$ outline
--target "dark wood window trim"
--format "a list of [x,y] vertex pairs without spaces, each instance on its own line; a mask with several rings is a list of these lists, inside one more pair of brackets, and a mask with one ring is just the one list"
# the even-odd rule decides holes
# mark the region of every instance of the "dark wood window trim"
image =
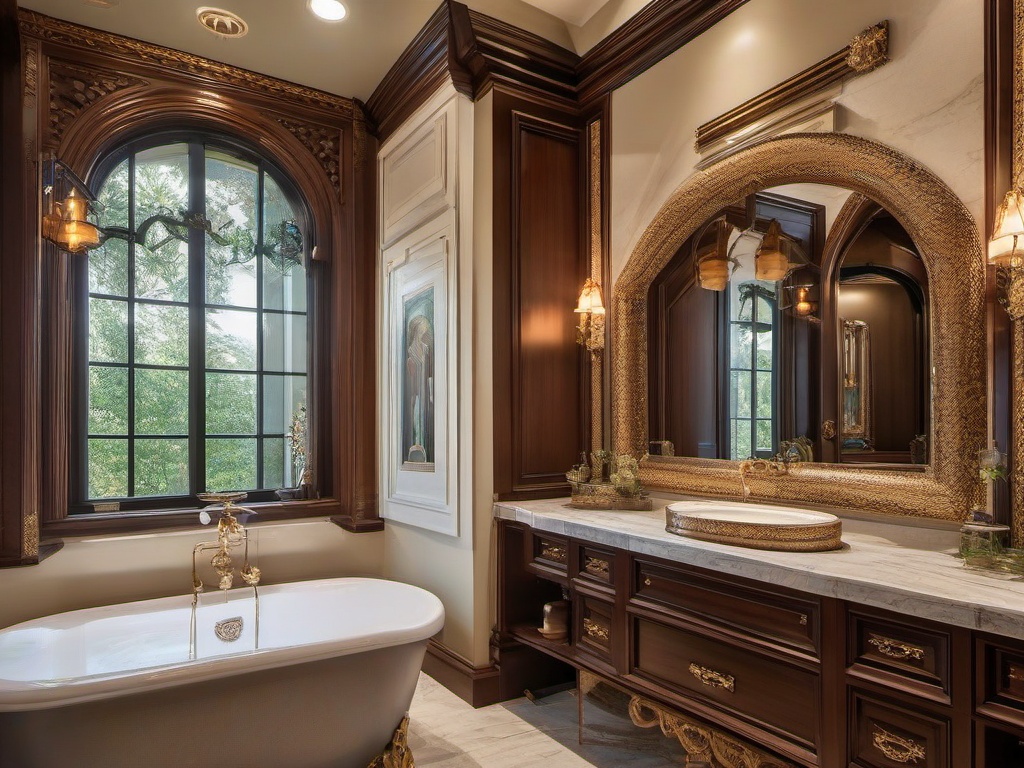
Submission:
[[[321,499],[260,504],[257,521],[326,517],[351,532],[383,529],[377,513],[374,290],[375,139],[370,135],[362,106],[357,102],[187,54],[13,8],[3,0],[3,32],[17,44],[4,47],[4,78],[14,77],[14,91],[4,90],[4,120],[15,107],[12,136],[23,131],[23,141],[3,141],[3,152],[11,151],[26,171],[15,187],[15,174],[1,176],[6,198],[37,199],[36,172],[38,160],[57,155],[82,178],[89,178],[100,158],[136,137],[168,130],[218,133],[258,142],[259,151],[291,179],[308,203],[312,218],[313,259],[326,277],[315,285],[312,303],[327,308],[311,353],[311,367],[328,372],[311,384],[310,398],[322,406],[312,449]],[[4,457],[0,566],[39,562],[38,542],[66,536],[199,527],[197,509],[120,513],[116,519],[93,514],[68,518],[72,383],[70,302],[48,299],[70,297],[73,258],[39,242],[35,206],[28,206],[18,228],[19,259],[4,259],[4,264],[25,266],[17,280],[3,279],[4,299],[19,285],[33,285],[24,292],[24,320],[0,327],[3,349],[16,344],[25,354],[4,354],[7,360],[26,360],[26,365],[4,368]],[[7,446],[18,446],[25,466],[7,461]],[[0,313],[22,312],[17,302],[0,300]],[[216,90],[218,100],[203,99],[203,91]],[[12,68],[7,53],[21,51]],[[38,258],[20,258],[27,248]]]

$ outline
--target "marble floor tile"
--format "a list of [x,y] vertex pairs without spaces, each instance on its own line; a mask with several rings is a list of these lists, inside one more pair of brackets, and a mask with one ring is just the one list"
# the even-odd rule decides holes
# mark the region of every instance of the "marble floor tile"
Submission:
[[428,676],[421,675],[410,713],[411,719],[409,740],[418,768],[628,768],[665,768],[686,763],[678,745],[662,736],[636,728],[627,720],[606,712],[587,710],[583,745],[578,742],[577,703],[575,692],[562,692],[534,703],[524,698],[478,709],[473,708]]

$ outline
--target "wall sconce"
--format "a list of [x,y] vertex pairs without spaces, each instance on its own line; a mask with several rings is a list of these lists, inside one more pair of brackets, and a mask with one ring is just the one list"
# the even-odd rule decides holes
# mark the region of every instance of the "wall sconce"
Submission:
[[88,187],[74,172],[60,161],[53,158],[45,164],[43,171],[43,207],[45,212],[42,218],[42,237],[61,250],[74,254],[83,253],[101,245],[100,232],[96,225],[89,221],[90,208],[96,201]]
[[577,343],[583,346],[595,356],[604,350],[605,342],[605,310],[599,284],[591,278],[587,278],[579,298],[578,304],[574,311],[580,315],[577,337]]
[[1018,245],[1018,237],[1024,236],[1024,191],[1016,188],[1009,190],[996,211],[994,230],[989,245],[989,262],[997,268],[997,299],[1013,320],[1021,320],[1024,316],[1024,253]]

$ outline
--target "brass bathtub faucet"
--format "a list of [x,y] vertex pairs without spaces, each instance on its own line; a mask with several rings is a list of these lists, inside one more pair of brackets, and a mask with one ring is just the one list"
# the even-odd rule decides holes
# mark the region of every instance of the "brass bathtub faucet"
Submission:
[[200,500],[222,505],[221,515],[217,527],[217,541],[196,543],[193,551],[192,570],[193,594],[197,595],[204,591],[205,586],[199,576],[197,566],[197,557],[201,552],[216,551],[210,561],[219,578],[219,588],[226,591],[231,589],[234,583],[234,560],[230,554],[231,550],[244,545],[243,565],[239,572],[242,579],[249,586],[255,587],[260,583],[261,572],[258,567],[250,565],[248,559],[248,535],[246,529],[238,521],[233,512],[239,510],[253,512],[247,508],[235,506],[235,502],[246,498],[246,493],[208,493],[199,495]]

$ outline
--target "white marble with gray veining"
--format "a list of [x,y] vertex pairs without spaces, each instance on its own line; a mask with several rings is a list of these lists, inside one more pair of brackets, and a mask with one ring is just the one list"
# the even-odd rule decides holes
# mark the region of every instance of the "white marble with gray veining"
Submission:
[[966,569],[954,555],[960,535],[954,530],[843,518],[843,549],[832,552],[812,553],[772,552],[701,541],[665,532],[665,502],[656,501],[654,511],[642,512],[577,510],[566,506],[567,498],[546,501],[504,502],[495,505],[495,517],[520,522],[539,530],[576,538],[788,588],[872,606],[908,615],[1024,640],[1024,583]]

